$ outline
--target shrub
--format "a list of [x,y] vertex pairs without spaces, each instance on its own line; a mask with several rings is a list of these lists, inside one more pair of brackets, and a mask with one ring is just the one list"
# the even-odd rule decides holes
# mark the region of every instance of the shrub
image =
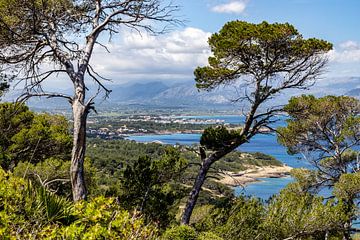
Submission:
[[162,240],[195,240],[197,239],[197,235],[195,231],[192,227],[184,225],[180,225],[182,226],[177,226],[166,230],[162,237]]

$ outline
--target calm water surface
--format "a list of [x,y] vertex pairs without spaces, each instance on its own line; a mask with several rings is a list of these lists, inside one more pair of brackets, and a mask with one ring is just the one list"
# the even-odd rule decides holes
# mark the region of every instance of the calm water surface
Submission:
[[[276,136],[272,135],[257,135],[249,142],[239,147],[238,150],[245,152],[261,152],[272,156],[289,166],[296,168],[303,167],[309,168],[310,166],[307,162],[303,161],[299,156],[294,156],[288,155],[285,148],[277,143]],[[293,180],[290,176],[285,178],[262,178],[260,182],[252,183],[244,187],[235,187],[235,194],[238,195],[242,194],[255,196],[266,200],[271,196],[278,193],[283,188]],[[139,142],[148,142],[159,141],[165,144],[169,144],[173,145],[178,144],[187,145],[198,144],[200,139],[201,134],[165,134],[163,135],[152,135],[134,136],[128,137],[129,140],[133,140]],[[239,124],[243,118],[236,116],[227,115],[229,116],[182,116],[178,118],[216,119],[223,120],[227,123]]]

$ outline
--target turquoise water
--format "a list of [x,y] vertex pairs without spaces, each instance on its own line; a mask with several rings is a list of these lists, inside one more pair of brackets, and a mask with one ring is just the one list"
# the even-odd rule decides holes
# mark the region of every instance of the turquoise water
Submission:
[[[248,152],[261,152],[272,156],[276,158],[282,162],[292,167],[298,168],[301,167],[310,167],[310,165],[306,162],[301,159],[300,156],[294,156],[288,155],[285,148],[277,143],[276,136],[272,135],[257,135],[248,143],[244,144],[238,148],[239,151]],[[162,135],[153,135],[131,136],[126,139],[133,140],[139,142],[148,142],[159,141],[165,144],[175,145],[176,144],[187,145],[198,144],[200,140],[201,134],[166,134]]]
[[[277,143],[275,135],[258,135],[252,139],[250,143],[245,144],[238,148],[239,150],[245,152],[261,152],[273,156],[284,163],[292,167],[311,167],[308,163],[300,159],[299,156],[292,156],[287,154],[285,148]],[[236,195],[242,194],[255,196],[267,200],[271,196],[278,193],[283,188],[292,181],[292,178],[289,177],[285,178],[262,178],[260,182],[258,182],[246,185],[245,188],[236,186],[234,190]],[[169,144],[173,145],[175,144],[190,145],[199,143],[201,134],[167,134],[165,135],[152,135],[134,136],[128,137],[129,140],[133,140],[139,142],[145,142],[160,141],[165,144]]]
[[258,182],[253,183],[246,186],[244,188],[240,187],[236,187],[235,190],[235,195],[237,196],[241,195],[250,196],[255,196],[260,198],[266,200],[272,196],[280,192],[280,190],[284,188],[287,184],[292,182],[294,180],[290,177],[287,177],[283,178],[263,178]]
[[[250,142],[239,147],[238,150],[245,152],[261,152],[272,156],[289,166],[296,168],[303,167],[308,168],[312,167],[308,163],[301,159],[300,156],[296,156],[288,155],[285,148],[277,143],[276,136],[272,135],[256,135]],[[262,178],[260,182],[252,183],[244,187],[235,187],[234,191],[236,195],[242,194],[255,196],[265,200],[274,194],[278,193],[283,188],[293,180],[290,176],[286,178]],[[133,140],[139,142],[148,142],[159,141],[165,144],[169,144],[173,145],[178,144],[187,145],[198,144],[200,139],[201,134],[165,134],[163,135],[152,135],[134,136],[128,137],[129,140]],[[181,118],[213,119],[225,120],[226,123],[241,123],[242,118],[238,116],[229,115],[227,116],[181,116]],[[277,123],[280,125],[284,123]]]

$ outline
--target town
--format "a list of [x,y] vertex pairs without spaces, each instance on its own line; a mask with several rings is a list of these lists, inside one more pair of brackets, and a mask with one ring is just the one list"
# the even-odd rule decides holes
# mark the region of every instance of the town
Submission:
[[111,117],[109,116],[95,116],[87,121],[88,128],[87,133],[90,138],[113,139],[122,139],[131,135],[154,134],[179,133],[201,133],[206,127],[216,125],[231,125],[220,119],[204,119],[188,116],[166,115],[130,115],[128,116]]

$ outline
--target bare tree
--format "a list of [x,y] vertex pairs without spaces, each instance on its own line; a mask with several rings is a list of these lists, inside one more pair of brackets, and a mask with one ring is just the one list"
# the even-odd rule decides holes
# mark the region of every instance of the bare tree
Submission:
[[[0,0],[0,11],[0,60],[2,64],[12,68],[12,73],[24,82],[25,90],[21,100],[25,100],[31,97],[63,98],[68,100],[72,106],[74,124],[73,129],[73,145],[70,174],[74,201],[85,199],[87,194],[84,179],[84,171],[83,166],[86,143],[86,120],[90,110],[94,109],[94,99],[102,89],[106,96],[111,92],[104,85],[105,78],[101,77],[90,64],[90,60],[93,54],[94,47],[98,45],[107,48],[98,41],[100,36],[107,36],[111,38],[114,34],[118,34],[121,27],[125,27],[138,31],[146,30],[151,33],[156,34],[164,32],[167,26],[180,23],[174,15],[178,8],[170,2],[159,0],[56,0],[20,0],[16,1]],[[44,81],[49,81],[59,75],[66,75],[73,87],[73,96],[60,93],[47,92],[42,88]],[[87,97],[88,86],[91,79],[99,86],[96,94]],[[155,21],[159,23],[160,29],[154,26]]]
[[248,109],[243,127],[240,131],[228,131],[225,127],[209,128],[204,131],[200,141],[200,148],[202,164],[191,191],[181,220],[182,224],[188,224],[206,176],[212,164],[245,143],[250,141],[253,136],[260,133],[268,133],[274,130],[271,126],[277,119],[276,115],[282,111],[282,106],[274,106],[266,109],[264,105],[271,99],[288,89],[305,89],[312,85],[317,77],[321,74],[327,60],[324,54],[332,48],[332,44],[322,40],[314,39],[304,39],[291,24],[270,24],[266,22],[255,24],[239,21],[234,21],[226,24],[219,32],[212,35],[209,39],[209,44],[214,55],[209,58],[209,66],[201,67],[194,70],[198,89],[210,90],[224,84],[230,84],[240,80],[244,94],[237,99],[247,105]]

